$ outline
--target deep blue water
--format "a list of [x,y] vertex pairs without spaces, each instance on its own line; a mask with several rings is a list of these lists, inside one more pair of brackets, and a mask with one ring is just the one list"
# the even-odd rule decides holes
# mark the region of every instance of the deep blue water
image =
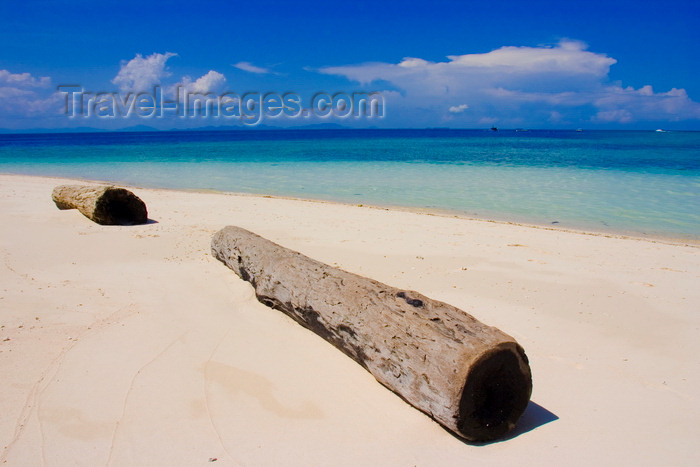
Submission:
[[0,172],[87,178],[140,186],[231,191],[323,199],[353,203],[391,205],[448,210],[467,215],[596,230],[700,238],[700,132],[606,131],[502,131],[432,129],[428,130],[264,130],[0,135]]

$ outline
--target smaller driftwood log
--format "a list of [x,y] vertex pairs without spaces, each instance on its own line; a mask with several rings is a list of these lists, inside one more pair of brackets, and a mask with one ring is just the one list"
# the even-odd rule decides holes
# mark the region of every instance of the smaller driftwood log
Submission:
[[511,336],[480,322],[462,310],[412,291],[398,289],[330,266],[283,247],[239,227],[229,226],[216,233],[212,240],[212,254],[253,286],[259,301],[283,312],[302,325],[318,334],[368,370],[379,382],[453,432],[470,441],[487,441],[501,437],[512,428],[527,406],[532,388],[530,367],[523,349]]
[[59,209],[77,209],[88,218],[99,224],[108,225],[130,225],[146,223],[148,215],[145,203],[138,197],[128,190],[111,186],[67,185],[62,185],[54,188],[52,198]]

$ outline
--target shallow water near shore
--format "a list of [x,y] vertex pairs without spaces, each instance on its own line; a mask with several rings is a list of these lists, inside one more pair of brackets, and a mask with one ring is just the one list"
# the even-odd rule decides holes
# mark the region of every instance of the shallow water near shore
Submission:
[[700,240],[700,132],[577,131],[389,130],[238,130],[234,131],[97,133],[0,135],[0,168],[1,172],[90,179],[148,187],[226,191],[329,200],[349,203],[443,210],[474,217],[549,225],[567,228]]

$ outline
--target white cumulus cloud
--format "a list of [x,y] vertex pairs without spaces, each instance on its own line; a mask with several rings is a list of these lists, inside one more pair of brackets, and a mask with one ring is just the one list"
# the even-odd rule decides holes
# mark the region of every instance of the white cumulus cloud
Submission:
[[221,91],[225,85],[226,79],[224,75],[211,69],[209,72],[194,81],[188,76],[183,77],[181,81],[177,86],[181,86],[191,93],[206,94]]
[[607,74],[611,65],[616,64],[616,60],[605,55],[586,51],[587,45],[583,42],[564,39],[555,47],[522,47],[506,46],[490,52],[481,54],[472,54],[447,56],[455,66],[496,69],[501,73],[538,73],[542,72],[588,74],[603,76]]
[[51,81],[49,77],[34,78],[30,73],[12,73],[7,70],[0,70],[0,87],[6,87],[22,89],[48,87]]
[[[469,112],[464,114],[469,123],[479,124],[485,121],[499,121],[504,124],[534,126],[538,124],[580,122],[600,123],[605,122],[627,123],[649,120],[700,119],[700,104],[691,100],[683,89],[673,89],[667,92],[656,92],[648,85],[636,90],[610,81],[609,76],[610,67],[618,61],[604,54],[589,51],[586,44],[580,41],[565,39],[552,46],[505,46],[486,53],[476,53],[448,56],[446,61],[435,62],[409,56],[396,63],[384,63],[380,62],[324,67],[316,71],[326,74],[343,76],[366,86],[384,87],[400,93],[401,97],[386,102],[388,107],[402,110],[401,114],[424,119],[413,123],[432,125],[436,120],[451,121],[451,115],[465,112],[453,102],[469,102]],[[408,112],[417,109],[421,112]]]
[[367,83],[377,80],[386,80],[406,85],[416,78],[428,78],[434,82],[449,83],[466,78],[470,82],[488,80],[511,80],[516,75],[559,75],[606,76],[611,65],[615,64],[616,60],[605,55],[587,51],[584,43],[579,41],[562,40],[556,46],[524,47],[505,46],[487,53],[482,53],[448,56],[447,62],[433,62],[418,58],[407,57],[397,64],[383,63],[369,63],[363,64],[320,68],[321,73],[342,75],[362,83]]
[[7,70],[0,70],[0,113],[2,117],[22,117],[48,115],[54,117],[61,109],[61,96],[51,86],[51,79],[47,77],[35,77],[28,73],[13,73]]
[[136,54],[135,58],[128,61],[122,61],[119,72],[111,83],[118,85],[121,93],[138,92],[142,91],[151,92],[154,86],[159,85],[164,87],[169,95],[173,97],[177,96],[177,88],[180,87],[190,93],[205,94],[222,91],[226,83],[226,79],[223,74],[214,70],[210,70],[205,74],[195,79],[189,76],[183,76],[173,85],[174,79],[170,79],[166,84],[165,80],[173,75],[166,66],[168,60],[178,54],[169,52],[165,53],[154,53],[145,57],[140,54]]
[[592,120],[598,122],[615,122],[626,123],[638,120],[654,120],[667,119],[672,121],[687,118],[700,119],[700,104],[691,100],[684,89],[673,88],[666,92],[654,92],[652,86],[648,85],[638,88],[615,86],[605,87],[605,92],[599,94],[593,103],[599,110]]
[[160,85],[163,78],[170,76],[166,68],[166,62],[170,58],[178,54],[167,52],[163,54],[159,53],[154,53],[146,57],[138,54],[132,59],[128,61],[122,61],[120,69],[117,75],[112,81],[112,83],[118,85],[122,92],[128,92],[149,91],[156,85]]

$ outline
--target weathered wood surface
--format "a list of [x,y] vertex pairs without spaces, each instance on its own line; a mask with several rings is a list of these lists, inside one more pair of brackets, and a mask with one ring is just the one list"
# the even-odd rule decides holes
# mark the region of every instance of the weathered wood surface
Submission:
[[531,373],[526,354],[513,338],[495,328],[483,324],[462,310],[412,291],[398,289],[330,266],[283,247],[239,227],[229,226],[214,234],[211,253],[253,286],[259,301],[284,313],[330,342],[365,368],[382,384],[453,432],[470,441],[486,441],[501,437],[512,428],[528,404],[532,388]]
[[54,188],[52,198],[59,209],[77,209],[88,218],[99,224],[108,225],[126,225],[143,224],[147,222],[148,215],[145,203],[131,192],[125,189],[111,186],[67,185],[62,185]]

